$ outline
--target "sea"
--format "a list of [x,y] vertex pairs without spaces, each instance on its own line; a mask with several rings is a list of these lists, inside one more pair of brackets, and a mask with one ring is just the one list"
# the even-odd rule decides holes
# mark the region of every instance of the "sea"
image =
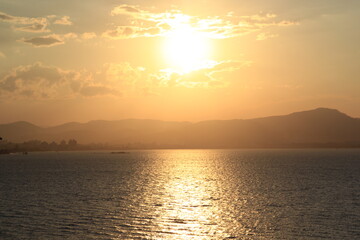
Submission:
[[114,152],[107,151],[89,152],[32,152],[28,154],[0,155],[0,239],[268,239],[360,239],[360,149],[249,149],[247,150],[157,150]]

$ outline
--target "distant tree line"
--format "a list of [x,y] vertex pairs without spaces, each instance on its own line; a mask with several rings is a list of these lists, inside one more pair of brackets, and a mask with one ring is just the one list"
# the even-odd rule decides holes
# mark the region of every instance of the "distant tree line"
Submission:
[[86,147],[88,148],[89,146],[79,145],[75,139],[70,139],[67,141],[63,140],[58,143],[54,141],[53,141],[49,143],[45,141],[35,140],[26,141],[22,143],[14,143],[4,140],[0,139],[0,149],[0,153],[19,152],[43,151],[64,151],[81,150],[85,148]]
[[[15,143],[5,140],[0,137],[0,154],[6,154],[10,153],[44,151],[71,151],[102,150],[120,150],[153,149],[199,149],[203,149],[216,148],[205,145],[201,145],[191,146],[187,145],[167,144],[159,144],[155,142],[147,143],[143,143],[137,142],[121,144],[96,143],[86,144],[79,144],[76,139],[62,140],[59,142],[54,141],[50,142],[38,140],[34,140],[26,141],[22,143]],[[279,145],[270,146],[266,146],[266,148],[360,148],[360,143],[356,142],[334,143],[328,142],[330,143],[291,143]],[[246,148],[252,148],[251,146]]]
[[0,140],[0,154],[9,153],[25,152],[46,151],[72,151],[95,150],[112,150],[119,149],[123,150],[138,149],[163,149],[184,148],[184,146],[174,145],[160,145],[154,142],[150,143],[142,143],[138,142],[122,144],[115,144],[99,143],[83,144],[79,144],[76,139],[63,140],[59,142],[54,141],[50,142],[38,140],[34,140],[26,141],[22,143],[15,143],[5,140]]

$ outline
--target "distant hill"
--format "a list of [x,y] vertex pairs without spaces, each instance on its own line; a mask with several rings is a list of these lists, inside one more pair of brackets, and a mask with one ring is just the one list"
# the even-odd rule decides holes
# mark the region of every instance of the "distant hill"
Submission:
[[156,147],[195,148],[231,148],[294,147],[360,147],[360,119],[350,117],[334,109],[320,108],[312,110],[293,113],[288,115],[242,120],[222,120],[204,121],[196,123],[184,122],[170,122],[154,120],[136,120],[132,119],[115,121],[93,121],[86,123],[68,123],[53,127],[45,128],[39,127],[27,122],[18,122],[0,125],[0,135],[5,140],[16,142],[21,142],[35,139],[50,142],[71,139],[75,139],[80,143],[86,144],[93,143],[108,143],[113,145],[140,144]]

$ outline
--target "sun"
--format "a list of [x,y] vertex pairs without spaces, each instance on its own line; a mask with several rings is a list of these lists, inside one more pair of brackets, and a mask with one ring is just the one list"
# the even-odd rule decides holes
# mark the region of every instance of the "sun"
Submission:
[[199,69],[203,68],[209,60],[210,50],[210,45],[208,37],[203,33],[194,28],[189,24],[184,23],[178,25],[172,30],[168,32],[165,39],[164,50],[165,57],[170,66],[176,70],[182,73],[187,73]]

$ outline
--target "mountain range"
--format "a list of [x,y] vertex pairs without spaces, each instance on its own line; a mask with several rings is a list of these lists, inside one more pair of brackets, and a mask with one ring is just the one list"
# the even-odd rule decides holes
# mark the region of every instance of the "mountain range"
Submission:
[[218,120],[204,121],[195,123],[187,122],[177,122],[153,120],[142,120],[132,119],[113,121],[98,120],[85,123],[78,123],[72,122],[57,126],[44,128],[32,124],[28,122],[17,122],[6,124],[0,124],[0,137],[11,142],[22,142],[31,140],[52,141],[60,142],[62,140],[75,139],[81,144],[100,143],[106,143],[115,146],[123,146],[127,144],[140,144],[144,146],[164,148],[254,148],[281,147],[360,147],[360,119],[351,117],[334,109],[319,108],[313,110],[298,112],[287,115],[250,119]]

